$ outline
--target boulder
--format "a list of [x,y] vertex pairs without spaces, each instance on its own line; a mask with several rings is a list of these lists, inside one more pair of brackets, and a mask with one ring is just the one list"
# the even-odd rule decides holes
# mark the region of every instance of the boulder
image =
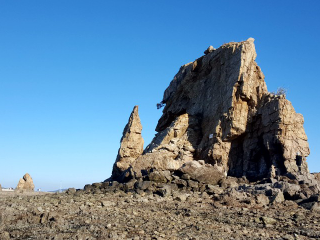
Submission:
[[302,207],[308,210],[314,211],[316,212],[320,212],[320,206],[319,202],[307,202],[309,203],[305,203],[301,204]]
[[264,206],[268,205],[270,201],[268,197],[266,195],[262,194],[257,194],[256,196],[255,194],[255,199],[257,204]]
[[229,177],[225,178],[222,178],[219,182],[220,187],[225,188],[237,188],[239,186],[238,181],[238,179],[233,177]]
[[66,191],[67,194],[71,195],[75,193],[76,193],[76,189],[74,188],[68,188]]
[[273,218],[264,216],[262,217],[261,218],[262,222],[266,225],[273,225],[277,223],[277,220]]
[[172,185],[166,184],[164,185],[160,188],[156,190],[156,194],[157,194],[163,197],[170,196],[172,192],[172,187],[170,186]]
[[210,194],[221,194],[223,193],[223,189],[218,186],[209,184],[207,186],[206,184],[207,192]]
[[152,188],[153,184],[151,181],[139,181],[141,182],[137,182],[136,181],[135,186],[136,189],[145,190]]
[[220,182],[221,178],[222,179],[226,177],[219,167],[208,164],[203,165],[196,161],[192,161],[184,164],[179,170],[180,171],[185,174],[189,174],[190,178],[199,182],[216,185]]
[[149,176],[149,180],[154,182],[165,183],[168,181],[165,175],[158,171],[153,171],[155,172],[151,172],[148,176]]
[[298,204],[306,209],[314,211],[320,212],[320,203],[319,205],[320,200],[320,196],[318,195],[312,195],[312,196],[308,198],[298,202]]
[[34,186],[35,188],[33,181],[31,177],[27,172],[23,177],[23,178],[20,179],[16,188],[16,190],[27,191],[34,191]]
[[271,201],[269,202],[274,203],[281,203],[285,201],[284,195],[282,191],[278,189],[277,188],[273,196],[271,196]]
[[188,196],[189,195],[185,193],[175,192],[173,198],[174,196],[174,200],[181,202],[185,202],[187,200]]

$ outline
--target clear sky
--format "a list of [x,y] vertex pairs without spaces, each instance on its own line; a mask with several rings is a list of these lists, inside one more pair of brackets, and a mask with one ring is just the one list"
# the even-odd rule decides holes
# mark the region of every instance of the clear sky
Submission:
[[155,134],[154,129],[162,111],[156,109],[156,104],[162,100],[163,92],[181,66],[198,58],[209,45],[216,47],[231,41],[243,41],[250,37],[255,38],[258,65],[262,68],[269,91],[282,87],[287,88],[287,97],[293,104],[296,111],[303,114],[311,151],[308,161],[311,172],[320,171],[319,120],[320,87],[319,78],[320,60],[320,1],[275,1],[227,1],[160,1],[140,0],[136,1],[78,0],[31,0],[25,1],[0,0],[0,184],[4,187],[16,187],[19,179],[27,172],[31,175],[37,188],[52,190],[71,187],[82,188],[85,184],[102,181],[110,176],[112,167],[116,157],[122,132],[134,105],[138,105],[143,128],[143,136],[147,145]]

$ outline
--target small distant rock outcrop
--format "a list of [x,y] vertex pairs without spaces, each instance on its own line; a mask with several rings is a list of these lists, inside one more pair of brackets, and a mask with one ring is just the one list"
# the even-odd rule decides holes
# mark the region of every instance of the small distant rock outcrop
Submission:
[[31,177],[27,172],[23,177],[23,178],[20,179],[16,188],[17,191],[34,191],[34,186],[35,188],[33,181]]
[[0,183],[0,191],[2,191],[2,187]]

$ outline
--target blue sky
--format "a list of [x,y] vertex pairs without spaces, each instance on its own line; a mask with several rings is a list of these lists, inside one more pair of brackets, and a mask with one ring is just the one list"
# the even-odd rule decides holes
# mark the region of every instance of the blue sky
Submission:
[[113,163],[116,157],[122,132],[134,105],[138,105],[145,143],[149,143],[155,134],[154,129],[162,111],[156,109],[156,103],[161,102],[163,92],[181,65],[197,59],[210,44],[216,47],[231,41],[241,41],[251,37],[256,39],[257,61],[265,75],[269,92],[281,87],[287,88],[287,97],[293,104],[296,111],[303,114],[311,151],[308,161],[310,172],[320,171],[319,128],[318,124],[320,117],[318,106],[320,99],[319,92],[320,44],[320,1],[168,1],[113,1],[99,0],[89,1],[54,0],[0,1],[0,184],[5,187],[15,187],[19,180],[27,171],[33,177],[36,187],[48,190],[71,187],[82,188],[85,184],[102,181],[110,176]]

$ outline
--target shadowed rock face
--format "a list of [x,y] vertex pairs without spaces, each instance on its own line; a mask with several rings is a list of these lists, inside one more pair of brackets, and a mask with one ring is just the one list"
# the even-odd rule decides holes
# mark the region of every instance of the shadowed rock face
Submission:
[[[293,178],[308,173],[308,168],[305,160],[309,153],[307,138],[303,128],[303,116],[296,113],[290,102],[283,95],[279,96],[269,93],[266,86],[263,73],[255,61],[256,55],[254,43],[254,39],[250,38],[245,42],[223,44],[218,50],[212,49],[203,56],[193,62],[182,66],[164,93],[162,103],[166,105],[156,128],[157,133],[155,137],[142,154],[138,150],[125,167],[121,167],[121,172],[130,165],[130,171],[134,173],[136,177],[141,177],[145,171],[150,169],[171,170],[187,167],[186,163],[191,161],[204,160],[206,164],[214,166],[215,170],[210,170],[206,172],[216,172],[218,168],[222,175],[227,175],[239,177],[244,176],[253,180],[280,175],[286,175]],[[121,145],[119,153],[126,147]]]
[[34,185],[33,181],[31,177],[27,172],[23,177],[24,178],[20,179],[16,188],[16,190],[30,191],[34,191]]

